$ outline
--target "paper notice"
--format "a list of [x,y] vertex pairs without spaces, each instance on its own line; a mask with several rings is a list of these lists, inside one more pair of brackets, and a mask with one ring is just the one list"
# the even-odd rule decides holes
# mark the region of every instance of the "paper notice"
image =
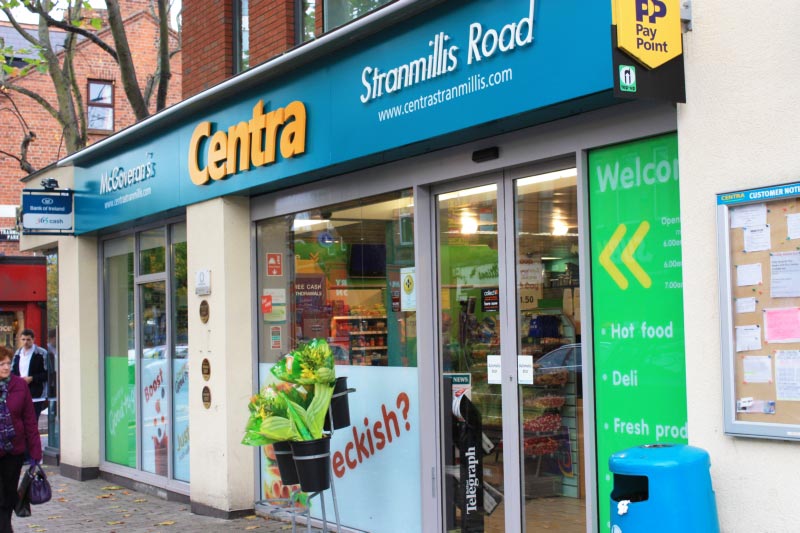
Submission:
[[501,369],[501,355],[487,355],[487,382],[490,384],[502,384]]
[[746,397],[736,401],[736,410],[740,413],[745,413],[749,412],[763,414],[775,414],[775,401],[769,400],[755,400],[751,397]]
[[737,279],[737,286],[749,286],[761,284],[763,280],[761,263],[755,263],[753,264],[739,265],[736,267]]
[[756,304],[757,302],[755,297],[749,297],[747,298],[737,298],[735,301],[736,309],[736,313],[743,313],[754,312],[756,309]]
[[767,218],[767,211],[765,203],[754,204],[731,208],[730,213],[731,228],[739,228],[744,227],[765,225]]
[[775,357],[775,372],[776,392],[777,400],[790,401],[800,401],[800,351],[796,350],[777,350]]
[[800,308],[796,307],[786,307],[788,308],[764,309],[765,342],[780,343],[800,342]]
[[787,239],[800,239],[800,214],[787,214]]
[[533,355],[518,355],[518,383],[521,385],[534,385],[534,372]]
[[771,295],[773,298],[784,297],[796,297],[800,296],[800,252],[793,251],[791,252],[782,252],[770,254],[770,277]]
[[744,383],[772,383],[772,365],[770,356],[747,356],[743,358]]
[[759,325],[747,325],[745,326],[735,326],[736,340],[735,338],[737,352],[757,350],[761,350],[761,330]]
[[769,250],[771,248],[770,231],[770,225],[766,224],[765,225],[746,227],[744,229],[744,252],[753,252]]

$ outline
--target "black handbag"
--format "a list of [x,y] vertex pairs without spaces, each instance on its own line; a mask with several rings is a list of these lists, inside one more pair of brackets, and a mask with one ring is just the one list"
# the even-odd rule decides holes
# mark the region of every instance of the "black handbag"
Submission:
[[28,494],[31,504],[36,505],[45,503],[50,501],[52,494],[50,484],[44,471],[39,464],[32,464],[26,475],[30,480],[30,486],[28,490]]
[[15,514],[19,517],[31,517],[30,496],[30,490],[31,478],[27,472],[21,478],[18,488],[18,498],[14,510]]

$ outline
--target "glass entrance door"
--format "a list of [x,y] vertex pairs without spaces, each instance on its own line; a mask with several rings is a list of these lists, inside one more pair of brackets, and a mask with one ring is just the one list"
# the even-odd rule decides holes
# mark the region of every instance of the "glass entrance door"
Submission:
[[436,201],[438,231],[439,323],[439,354],[442,373],[442,437],[445,486],[444,531],[505,531],[504,505],[505,483],[503,473],[506,456],[503,452],[503,393],[500,381],[501,336],[499,240],[498,229],[498,181],[438,195]]
[[479,184],[436,195],[438,271],[438,330],[441,377],[441,433],[444,482],[444,531],[585,531],[581,362],[580,337],[580,291],[578,280],[577,174],[574,168],[556,172],[497,177]]

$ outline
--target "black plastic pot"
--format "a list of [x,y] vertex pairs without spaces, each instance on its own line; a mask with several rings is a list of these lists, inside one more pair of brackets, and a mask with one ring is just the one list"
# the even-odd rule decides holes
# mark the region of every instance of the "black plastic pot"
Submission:
[[301,489],[305,492],[313,493],[327,490],[330,486],[330,437],[307,441],[291,441],[293,455]]
[[277,442],[273,444],[274,452],[281,478],[283,485],[294,485],[299,483],[299,479],[294,460],[291,443],[287,442]]
[[331,417],[333,420],[333,429],[336,430],[350,426],[349,402],[348,396],[351,391],[347,387],[347,377],[340,377],[336,379],[332,397],[329,411],[326,415],[324,426],[325,431],[331,431]]

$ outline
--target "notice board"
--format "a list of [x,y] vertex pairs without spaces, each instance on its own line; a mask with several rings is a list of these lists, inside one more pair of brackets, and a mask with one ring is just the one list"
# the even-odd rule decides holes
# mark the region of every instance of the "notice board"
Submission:
[[724,193],[717,196],[720,263],[724,406],[726,434],[795,440],[800,439],[800,182],[756,189]]

